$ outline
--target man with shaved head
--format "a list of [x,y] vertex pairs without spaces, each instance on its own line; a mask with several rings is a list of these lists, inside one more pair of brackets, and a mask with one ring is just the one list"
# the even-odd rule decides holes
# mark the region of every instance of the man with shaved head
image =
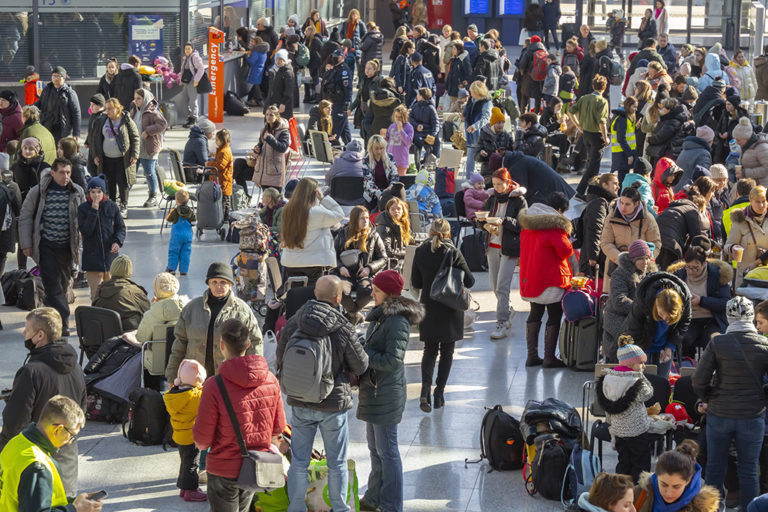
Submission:
[[353,325],[347,319],[339,307],[343,293],[342,282],[337,276],[323,276],[317,280],[315,287],[315,299],[309,300],[288,321],[281,334],[277,349],[277,360],[278,370],[283,370],[283,361],[287,346],[292,337],[321,341],[330,340],[332,352],[332,371],[334,383],[329,395],[318,402],[303,402],[288,395],[287,402],[291,409],[291,420],[292,430],[291,443],[292,459],[287,482],[290,505],[287,512],[306,512],[305,498],[308,486],[308,470],[316,431],[320,430],[327,456],[329,500],[334,511],[348,511],[347,500],[348,475],[347,462],[348,427],[347,422],[347,412],[353,405],[349,375],[362,375],[368,367],[368,357],[359,341]]

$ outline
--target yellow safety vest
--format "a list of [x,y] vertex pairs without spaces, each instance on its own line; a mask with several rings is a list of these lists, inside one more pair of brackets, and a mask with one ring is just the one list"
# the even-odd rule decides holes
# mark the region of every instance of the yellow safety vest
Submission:
[[[635,124],[627,117],[625,117],[626,121],[626,142],[632,150],[636,150]],[[611,153],[619,152],[623,152],[622,146],[619,144],[615,127],[615,122],[619,119],[618,115],[611,124]]]
[[0,454],[0,509],[4,512],[18,511],[19,507],[18,496],[18,489],[22,473],[32,463],[39,462],[51,472],[53,483],[53,493],[50,507],[66,506],[68,502],[63,483],[56,465],[52,459],[38,446],[28,439],[24,434],[20,433],[9,441]]

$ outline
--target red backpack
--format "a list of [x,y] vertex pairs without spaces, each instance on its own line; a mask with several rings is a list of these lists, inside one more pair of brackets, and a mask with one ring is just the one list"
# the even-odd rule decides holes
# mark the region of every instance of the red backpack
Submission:
[[548,61],[547,62],[548,52],[543,49],[537,49],[533,55],[533,63],[530,75],[534,81],[542,81],[546,80]]

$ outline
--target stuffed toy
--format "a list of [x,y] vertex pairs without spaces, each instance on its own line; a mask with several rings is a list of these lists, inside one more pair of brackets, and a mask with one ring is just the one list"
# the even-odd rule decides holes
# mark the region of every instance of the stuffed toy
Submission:
[[178,73],[174,73],[171,65],[167,58],[160,56],[154,60],[155,71],[163,76],[164,82],[167,88],[172,88],[174,83],[181,85],[181,77]]

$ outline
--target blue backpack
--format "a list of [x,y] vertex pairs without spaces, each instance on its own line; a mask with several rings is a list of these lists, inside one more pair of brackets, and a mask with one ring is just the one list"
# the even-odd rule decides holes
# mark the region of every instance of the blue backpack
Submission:
[[596,312],[596,299],[585,286],[581,288],[571,288],[566,291],[562,298],[561,302],[563,311],[567,321],[572,322],[578,321],[590,317],[594,317]]
[[[582,448],[580,445],[576,445],[573,449],[570,456],[569,463],[566,469],[563,481],[561,493],[561,501],[564,507],[578,499],[581,494],[589,491],[597,474],[602,471],[600,459],[590,451]],[[567,502],[565,498],[569,498]]]

